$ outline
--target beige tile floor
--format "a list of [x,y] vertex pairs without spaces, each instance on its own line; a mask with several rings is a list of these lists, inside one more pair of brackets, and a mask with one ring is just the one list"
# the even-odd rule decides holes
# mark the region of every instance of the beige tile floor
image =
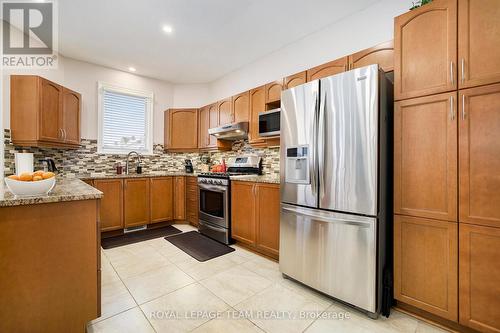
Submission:
[[[163,239],[159,238],[144,242],[102,251],[102,316],[88,324],[88,333],[195,332],[250,332],[288,333],[299,332],[315,333],[326,332],[345,332],[376,333],[381,332],[436,333],[444,331],[394,310],[390,318],[370,319],[363,314],[338,303],[295,282],[283,278],[276,263],[237,246],[233,253],[202,263],[198,262]],[[189,231],[195,228],[184,225],[176,225],[180,230]]]

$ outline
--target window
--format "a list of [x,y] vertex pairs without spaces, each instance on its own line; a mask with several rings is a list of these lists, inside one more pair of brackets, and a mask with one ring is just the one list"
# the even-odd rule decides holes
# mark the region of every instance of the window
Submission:
[[98,148],[98,153],[117,154],[126,154],[133,150],[143,154],[152,154],[153,150],[152,135],[153,135],[152,116],[153,94],[149,92],[142,92],[113,86],[99,82],[98,87],[98,117],[99,121]]

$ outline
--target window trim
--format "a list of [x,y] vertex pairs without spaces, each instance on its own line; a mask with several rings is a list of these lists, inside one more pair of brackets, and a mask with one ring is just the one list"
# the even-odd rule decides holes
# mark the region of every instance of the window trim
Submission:
[[103,104],[104,91],[108,91],[140,97],[146,98],[146,151],[138,152],[143,155],[153,155],[153,110],[154,94],[150,91],[144,91],[126,88],[107,83],[98,80],[97,91],[98,99],[97,103],[98,129],[97,152],[99,154],[126,155],[130,152],[119,149],[107,149],[103,147],[103,119],[104,115]]

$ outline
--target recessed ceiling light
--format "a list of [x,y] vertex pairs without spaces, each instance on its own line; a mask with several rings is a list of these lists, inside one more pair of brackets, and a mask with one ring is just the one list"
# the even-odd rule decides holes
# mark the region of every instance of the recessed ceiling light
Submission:
[[132,67],[130,67],[127,69],[131,72],[136,72],[136,68]]
[[173,30],[172,26],[168,25],[164,25],[162,28],[162,29],[165,33],[170,34],[174,31]]

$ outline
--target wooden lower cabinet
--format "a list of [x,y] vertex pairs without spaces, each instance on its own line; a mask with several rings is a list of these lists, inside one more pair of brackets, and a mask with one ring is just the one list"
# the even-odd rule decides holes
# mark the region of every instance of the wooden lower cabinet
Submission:
[[186,191],[185,176],[175,176],[174,179],[174,202],[173,200],[174,208],[174,220],[186,220]]
[[152,177],[150,180],[150,222],[153,223],[159,222],[168,221],[173,219],[173,177]]
[[150,178],[130,178],[124,180],[124,221],[125,227],[130,227],[148,224],[150,220]]
[[190,224],[194,226],[198,226],[199,197],[199,192],[198,188],[197,177],[186,176],[186,219]]
[[460,255],[459,260],[459,297],[460,301],[459,310],[459,318],[460,324],[482,332],[500,332],[500,228],[487,227],[460,223],[459,232]]
[[0,284],[0,332],[32,333],[85,333],[88,321],[99,317],[100,291],[99,275],[100,271],[100,245],[98,225],[98,213],[99,200],[81,200],[7,207],[0,207],[0,261],[1,265]]
[[231,183],[232,237],[236,240],[243,243],[260,252],[277,259],[279,254],[279,223],[280,219],[279,208],[279,185],[275,184],[270,184],[235,181]]
[[257,197],[256,204],[256,217],[258,222],[256,225],[256,244],[258,248],[274,255],[277,257],[279,254],[279,243],[280,199],[280,191],[279,186],[268,184],[260,184],[256,186]]
[[256,207],[256,197],[255,193],[256,187],[256,183],[246,182],[231,182],[231,218],[232,238],[248,245],[255,245],[256,239],[256,219],[255,215]]
[[100,209],[100,213],[101,231],[105,232],[108,231],[123,229],[124,228],[123,209],[123,181],[120,179],[97,179],[93,181],[93,186],[105,194],[101,200]]
[[394,297],[400,301],[452,321],[457,321],[458,307],[457,267],[458,261],[458,223],[395,215],[394,223]]

